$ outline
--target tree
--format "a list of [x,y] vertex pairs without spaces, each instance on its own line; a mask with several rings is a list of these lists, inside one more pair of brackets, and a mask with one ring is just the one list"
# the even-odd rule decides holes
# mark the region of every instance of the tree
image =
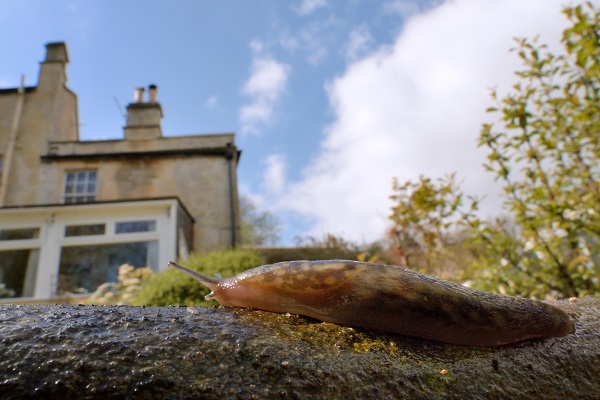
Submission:
[[506,197],[505,204],[520,228],[518,236],[512,236],[493,226],[471,218],[470,224],[489,253],[480,259],[479,268],[495,280],[521,295],[541,295],[549,291],[566,297],[600,292],[600,17],[600,11],[588,3],[563,10],[572,25],[563,32],[564,54],[556,55],[535,40],[519,39],[517,52],[524,64],[524,69],[515,73],[520,79],[501,100],[495,91],[491,95],[497,105],[487,110],[500,118],[497,124],[483,124],[478,145],[489,149],[487,167],[502,184]]
[[[460,216],[465,213],[461,209],[463,201],[463,195],[459,190],[455,178],[455,173],[436,181],[424,176],[420,176],[418,182],[407,181],[401,184],[395,178],[393,182],[393,193],[390,197],[394,203],[390,218],[393,224],[389,234],[398,264],[431,272],[435,269],[439,271],[442,266],[447,267],[452,253],[450,249],[456,250],[455,245],[461,240],[453,230]],[[472,207],[476,207],[476,203],[472,203]]]
[[240,207],[242,244],[251,246],[262,245],[274,245],[279,241],[280,235],[280,221],[271,212],[267,211],[259,210],[258,206],[249,197],[241,195],[239,199]]

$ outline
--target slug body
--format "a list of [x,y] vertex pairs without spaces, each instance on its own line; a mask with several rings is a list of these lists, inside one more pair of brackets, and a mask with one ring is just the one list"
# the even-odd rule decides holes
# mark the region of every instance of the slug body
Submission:
[[426,275],[401,267],[342,260],[324,261],[293,261],[261,266],[228,278],[207,277],[173,263],[168,265],[190,275],[212,290],[206,299],[214,299],[224,306],[251,308],[283,313],[299,314],[329,322],[390,332],[453,344],[482,347],[503,345],[529,339],[562,336],[574,332],[573,323],[565,312],[540,301],[494,294],[473,289]]

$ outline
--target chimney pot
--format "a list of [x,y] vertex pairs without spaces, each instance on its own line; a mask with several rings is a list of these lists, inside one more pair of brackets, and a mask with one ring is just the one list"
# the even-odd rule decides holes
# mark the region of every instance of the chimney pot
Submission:
[[149,102],[152,103],[156,103],[157,101],[157,87],[155,84],[151,84],[150,86],[149,84]]
[[137,103],[142,103],[145,89],[144,87],[136,87],[134,93],[134,101]]

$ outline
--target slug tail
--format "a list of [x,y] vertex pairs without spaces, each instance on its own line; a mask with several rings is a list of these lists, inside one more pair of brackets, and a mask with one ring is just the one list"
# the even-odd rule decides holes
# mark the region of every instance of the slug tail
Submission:
[[190,276],[209,288],[212,292],[214,290],[221,279],[208,277],[197,272],[189,269],[178,264],[172,261],[168,263],[168,267],[178,270]]

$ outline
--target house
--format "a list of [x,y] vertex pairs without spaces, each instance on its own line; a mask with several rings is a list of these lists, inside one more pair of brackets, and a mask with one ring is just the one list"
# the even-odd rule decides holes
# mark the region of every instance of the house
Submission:
[[104,282],[116,282],[118,265],[128,263],[136,267],[147,266],[156,271],[166,268],[168,261],[195,251],[236,246],[239,236],[239,220],[236,170],[240,154],[234,143],[234,133],[165,137],[161,128],[162,108],[157,99],[157,86],[150,85],[147,100],[143,89],[136,89],[134,100],[127,108],[127,117],[123,140],[83,141],[79,139],[77,95],[67,87],[66,67],[69,61],[66,43],[46,44],[46,56],[41,65],[37,87],[0,88],[0,298],[47,299],[83,289],[91,292]]

